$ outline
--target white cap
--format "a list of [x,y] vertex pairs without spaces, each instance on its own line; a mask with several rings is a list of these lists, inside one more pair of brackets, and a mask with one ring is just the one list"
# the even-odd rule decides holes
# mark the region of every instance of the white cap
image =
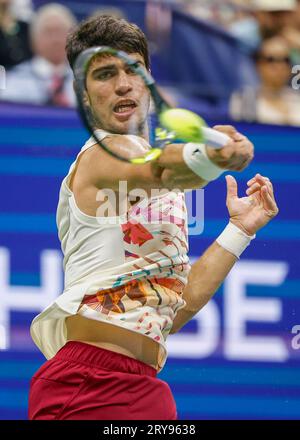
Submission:
[[252,4],[255,10],[266,11],[292,11],[296,9],[297,5],[297,0],[252,0]]

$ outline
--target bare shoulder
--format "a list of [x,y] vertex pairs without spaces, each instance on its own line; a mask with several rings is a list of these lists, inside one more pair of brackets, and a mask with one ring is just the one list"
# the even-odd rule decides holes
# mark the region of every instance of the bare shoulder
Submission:
[[77,183],[86,186],[93,186],[97,187],[102,186],[112,180],[115,180],[122,167],[122,162],[113,157],[104,150],[97,144],[94,144],[82,154],[78,160],[75,170]]
[[[145,188],[146,190],[152,187],[160,187],[160,175],[155,170],[154,164],[151,163],[138,165],[123,161],[111,155],[97,144],[91,147],[83,154],[78,167],[78,172],[80,176],[80,181],[85,185],[91,185],[99,189],[104,188],[110,188],[118,191],[120,181],[126,181],[128,185],[128,189],[139,188]],[[129,150],[134,148],[130,139],[126,139],[125,144],[124,141],[121,147]]]

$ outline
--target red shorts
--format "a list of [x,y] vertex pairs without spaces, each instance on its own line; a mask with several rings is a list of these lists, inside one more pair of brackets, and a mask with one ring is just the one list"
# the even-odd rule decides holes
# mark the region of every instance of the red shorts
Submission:
[[156,377],[157,371],[149,365],[128,356],[80,342],[69,341],[51,360],[49,360],[36,372],[31,381],[29,399],[29,419],[36,420],[177,420],[176,404],[169,385]]

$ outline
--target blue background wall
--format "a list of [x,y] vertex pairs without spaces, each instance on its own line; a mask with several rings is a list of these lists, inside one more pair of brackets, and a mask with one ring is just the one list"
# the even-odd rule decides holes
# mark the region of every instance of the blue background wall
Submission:
[[[252,139],[256,146],[256,160],[243,174],[237,174],[241,195],[246,187],[246,181],[258,171],[274,180],[280,212],[278,218],[258,234],[256,241],[248,248],[233,275],[220,290],[210,305],[206,308],[177,335],[169,337],[170,356],[165,368],[159,377],[168,381],[174,393],[181,419],[221,418],[300,418],[300,350],[296,340],[292,348],[292,328],[300,323],[300,269],[299,256],[300,230],[300,129],[243,124],[237,126]],[[46,299],[54,294],[59,294],[60,270],[60,246],[56,233],[55,212],[61,180],[87,136],[82,128],[74,111],[0,104],[0,345],[0,419],[25,419],[27,415],[27,396],[30,377],[45,360],[34,346],[29,335],[30,322]],[[205,189],[205,226],[203,234],[190,240],[190,257],[196,258],[223,229],[227,221],[225,201],[225,180],[221,178]],[[242,328],[236,321],[241,299],[257,301],[254,313],[271,313],[273,322],[266,322],[266,316],[249,318],[243,330],[247,335],[242,349],[235,349],[234,337]],[[236,287],[246,272],[248,280],[245,290]],[[247,338],[259,337],[259,344],[247,348]],[[45,268],[56,276],[51,289]],[[266,345],[265,355],[258,347],[261,341]],[[275,338],[273,361],[271,342],[270,338]],[[261,302],[270,299],[270,306]],[[246,302],[246,314],[250,310]]]

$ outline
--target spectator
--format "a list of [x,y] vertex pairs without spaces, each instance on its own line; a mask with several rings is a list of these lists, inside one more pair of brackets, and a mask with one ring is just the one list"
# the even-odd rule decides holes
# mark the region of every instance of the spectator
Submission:
[[163,51],[168,47],[172,26],[173,14],[172,9],[169,4],[164,4],[161,2],[147,2],[145,10],[145,21],[149,43],[149,49],[151,54],[153,55]]
[[241,47],[244,50],[248,53],[252,53],[256,51],[259,47],[261,43],[261,37],[259,24],[253,11],[244,9],[237,12],[234,20],[228,27],[229,32],[234,36],[240,41]]
[[31,52],[29,38],[29,27],[27,22],[16,19],[12,11],[13,5],[13,0],[0,0],[0,65],[1,65],[8,69],[30,58],[32,54]]
[[112,7],[99,7],[95,9],[91,15],[91,17],[94,17],[100,15],[108,15],[112,16],[116,18],[122,18],[126,19],[126,15],[125,14],[120,8]]
[[249,88],[237,93],[233,94],[230,104],[230,108],[231,116],[237,120],[245,120],[271,124],[300,126],[300,94],[289,86],[289,82],[291,78],[291,64],[289,46],[282,37],[278,36],[265,40],[255,58],[260,79],[260,84],[257,89]]
[[282,33],[283,29],[287,29],[293,21],[297,5],[297,0],[253,0],[247,2],[243,8],[240,4],[237,10],[235,21],[228,26],[228,30],[241,42],[242,48],[248,52],[253,53],[259,49],[263,39],[278,35]]
[[20,20],[27,22],[30,22],[34,13],[33,9],[32,0],[13,0],[12,5],[12,9],[14,16]]
[[272,37],[279,34],[285,27],[290,25],[293,20],[293,16],[296,10],[297,6],[297,0],[253,0],[253,6],[256,12],[256,16],[259,23],[260,28],[260,32],[263,39]]
[[30,29],[31,39],[34,56],[31,60],[20,64],[10,71],[7,76],[7,81],[6,88],[1,95],[2,99],[8,101],[47,105],[74,106],[76,101],[73,89],[73,81],[71,71],[66,61],[65,49],[66,37],[71,28],[75,25],[76,21],[71,12],[65,7],[59,4],[53,3],[40,8],[32,21]]
[[281,33],[289,45],[291,50],[292,59],[294,64],[300,64],[300,0],[297,0],[297,8],[293,16],[292,21],[289,26],[286,26]]
[[234,12],[230,20],[224,23],[225,28],[231,33],[240,41],[242,49],[249,53],[253,53],[255,51],[260,47],[261,41],[261,37],[259,25],[251,0],[243,1],[245,0],[234,0],[232,3],[233,12]]

